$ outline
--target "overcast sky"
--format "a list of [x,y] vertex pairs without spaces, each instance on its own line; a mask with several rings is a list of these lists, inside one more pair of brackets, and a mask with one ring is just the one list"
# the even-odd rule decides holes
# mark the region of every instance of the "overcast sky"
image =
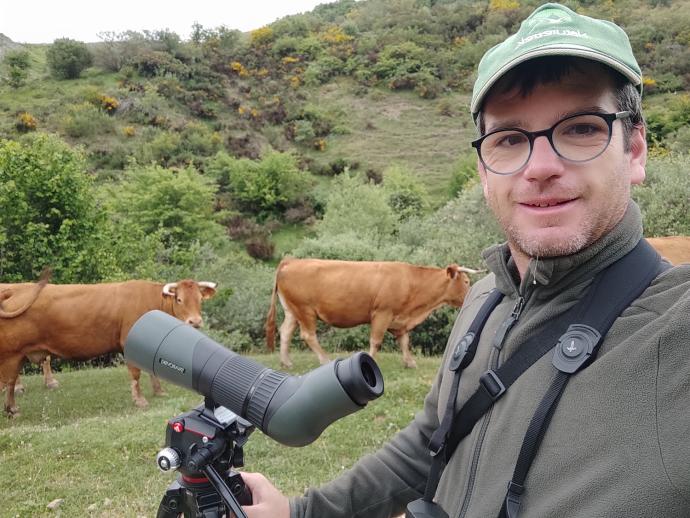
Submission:
[[287,15],[311,11],[315,6],[332,0],[119,0],[104,1],[84,0],[0,0],[0,32],[14,41],[22,43],[50,43],[57,38],[67,37],[86,42],[100,41],[96,34],[107,31],[144,30],[170,29],[186,40],[191,32],[192,23],[197,22],[207,28],[215,28],[224,25],[229,28],[247,31],[261,27]]

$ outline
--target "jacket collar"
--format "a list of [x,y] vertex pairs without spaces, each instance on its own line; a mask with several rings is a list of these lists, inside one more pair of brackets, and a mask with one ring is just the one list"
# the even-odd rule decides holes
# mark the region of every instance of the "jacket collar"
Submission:
[[631,200],[621,221],[607,234],[586,248],[572,255],[548,258],[531,259],[528,266],[528,275],[520,282],[518,273],[507,243],[492,246],[484,251],[482,255],[488,267],[496,275],[496,287],[505,294],[517,292],[524,294],[530,284],[540,285],[539,298],[546,298],[575,284],[589,280],[600,271],[630,252],[642,237],[642,219],[640,210],[636,203]]

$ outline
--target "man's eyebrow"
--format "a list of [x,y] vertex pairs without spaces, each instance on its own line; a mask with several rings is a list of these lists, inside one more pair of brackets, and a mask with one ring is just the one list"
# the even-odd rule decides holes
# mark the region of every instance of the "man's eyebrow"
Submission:
[[[579,114],[592,112],[597,113],[607,113],[609,110],[599,105],[590,105],[588,106],[579,106],[573,109],[559,113],[554,120],[554,124],[559,121],[570,116]],[[488,133],[501,129],[518,128],[524,129],[527,124],[525,120],[516,118],[514,119],[500,120],[494,121],[491,125],[486,128],[485,132]],[[546,128],[538,128],[542,130]]]

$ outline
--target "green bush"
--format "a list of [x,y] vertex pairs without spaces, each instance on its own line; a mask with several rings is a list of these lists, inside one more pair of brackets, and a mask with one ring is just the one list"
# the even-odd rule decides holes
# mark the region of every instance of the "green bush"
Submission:
[[405,259],[412,263],[442,266],[454,263],[473,268],[482,268],[481,251],[490,245],[505,241],[503,233],[484,200],[481,184],[478,183],[461,192],[459,196],[434,213],[422,219],[413,218],[399,227],[399,242],[410,251]]
[[13,88],[18,88],[24,85],[28,76],[28,71],[31,65],[29,52],[23,49],[6,52],[3,58],[3,64],[7,71],[7,75],[6,82]]
[[53,44],[49,47],[46,53],[47,63],[52,75],[58,79],[74,79],[78,78],[83,70],[92,65],[92,57],[85,43],[67,38],[55,39]]
[[363,235],[370,234],[378,239],[383,239],[392,234],[396,228],[398,219],[393,209],[388,203],[388,194],[383,187],[363,182],[360,177],[341,174],[333,180],[326,204],[326,209],[322,220],[318,226],[318,235],[322,236],[330,234],[335,235],[351,231]]
[[272,214],[278,216],[288,208],[296,204],[303,198],[311,183],[306,173],[298,168],[296,159],[292,154],[272,152],[265,155],[261,160],[239,159],[230,156],[224,152],[220,152],[209,163],[207,171],[210,176],[216,178],[222,189],[230,193],[233,199],[242,210],[256,215],[263,219]]
[[127,170],[123,182],[116,188],[110,188],[109,207],[115,220],[137,224],[146,233],[161,233],[166,247],[178,246],[182,249],[198,241],[215,243],[222,240],[224,234],[223,227],[214,220],[219,216],[213,214],[214,196],[216,188],[212,181],[201,175],[192,167],[181,169],[166,169],[157,165],[135,166]]
[[643,216],[645,236],[690,235],[690,182],[688,182],[688,171],[690,167],[690,156],[683,154],[651,159],[648,164],[646,181],[641,185],[633,188],[633,197],[640,206]]
[[104,217],[95,203],[90,178],[85,169],[83,157],[56,137],[39,134],[23,143],[0,140],[0,270],[5,281],[35,280],[44,266],[53,268],[53,279],[58,282],[82,282],[99,280],[112,262],[107,249],[99,249],[105,228]]
[[399,220],[403,221],[415,216],[420,216],[428,211],[430,204],[429,195],[425,188],[417,178],[409,171],[398,165],[385,169],[383,175],[383,189],[387,193],[388,205],[393,209]]
[[63,131],[68,135],[75,138],[112,133],[114,126],[113,120],[104,112],[89,102],[86,102],[70,106],[60,122]]
[[228,335],[233,342],[227,344],[236,350],[247,350],[251,344],[265,344],[264,326],[270,303],[275,273],[273,268],[257,264],[234,264],[225,270],[220,286],[223,291],[205,304],[204,310],[209,316],[206,322],[215,329],[219,329]]
[[479,180],[477,169],[477,156],[475,152],[469,152],[460,156],[453,166],[449,187],[449,194],[453,197],[457,196],[463,190]]
[[165,167],[184,164],[184,160],[182,156],[182,137],[178,132],[167,131],[155,128],[148,128],[140,144],[140,147],[136,155],[138,163],[147,164],[155,163]]

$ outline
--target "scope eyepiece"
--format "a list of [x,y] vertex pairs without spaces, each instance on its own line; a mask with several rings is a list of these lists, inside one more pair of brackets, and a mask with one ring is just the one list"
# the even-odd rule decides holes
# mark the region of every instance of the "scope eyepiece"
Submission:
[[383,394],[384,386],[381,371],[372,357],[363,352],[325,364],[301,376],[294,376],[265,367],[259,363],[234,353],[192,327],[162,311],[154,310],[145,314],[134,324],[127,337],[124,349],[125,359],[143,370],[204,395],[248,421],[277,441],[290,446],[301,446],[311,443],[334,421],[358,410]]

